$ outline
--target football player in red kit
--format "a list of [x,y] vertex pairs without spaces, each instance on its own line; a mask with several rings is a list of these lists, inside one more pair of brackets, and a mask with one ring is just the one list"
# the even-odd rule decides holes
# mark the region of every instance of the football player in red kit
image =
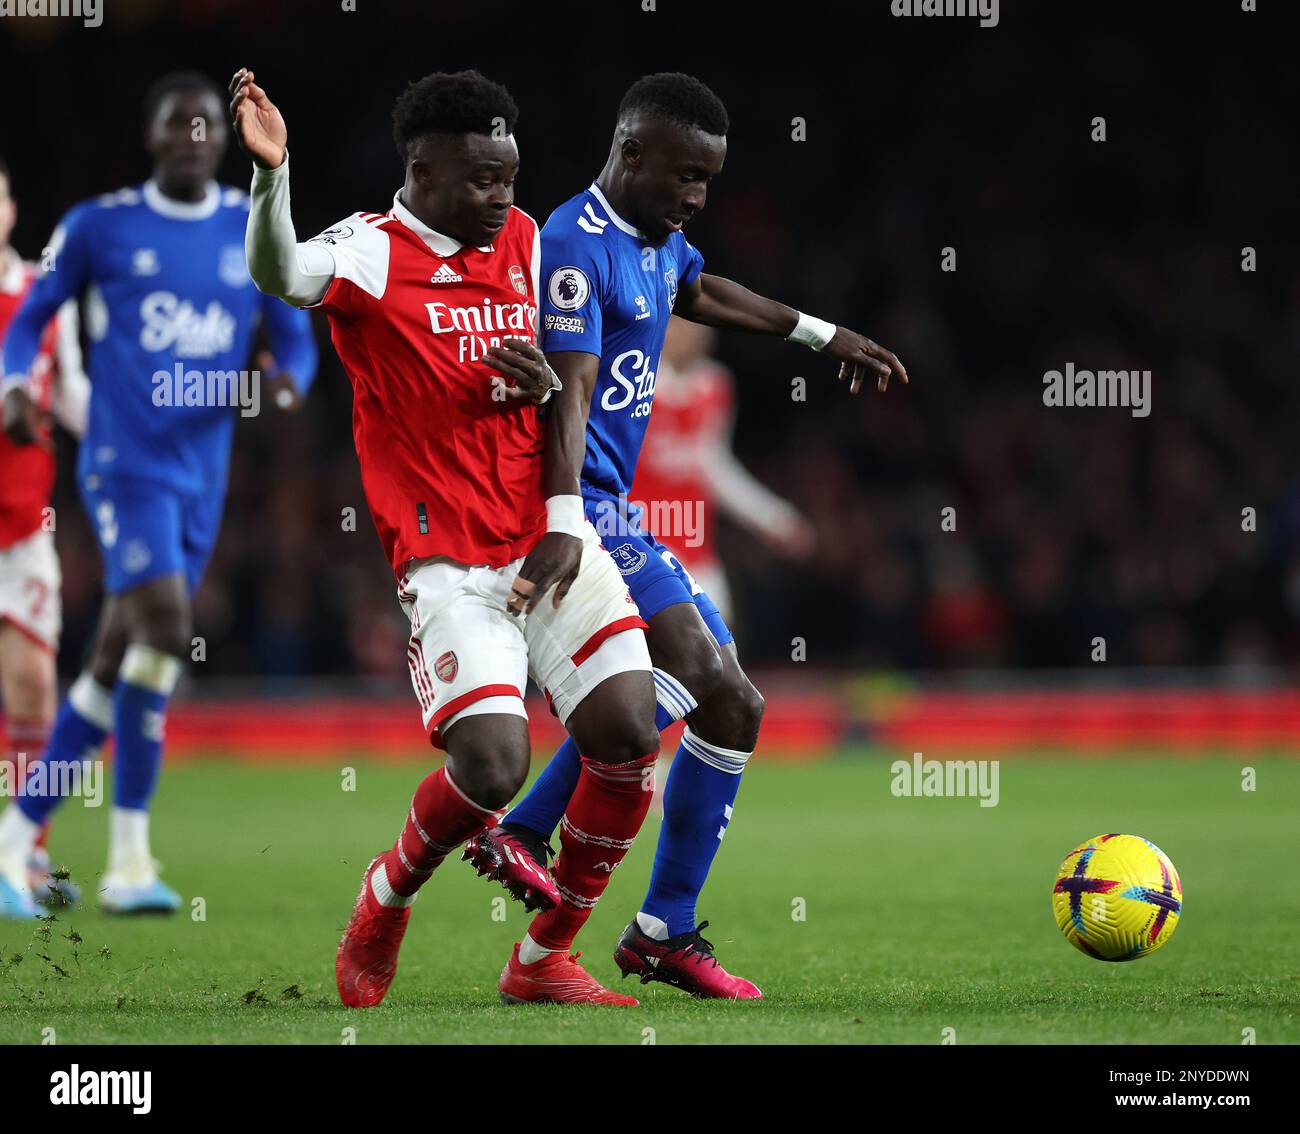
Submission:
[[[394,133],[406,178],[386,213],[354,213],[309,242],[297,243],[290,215],[287,126],[251,72],[243,68],[230,86],[236,133],[255,164],[246,247],[250,273],[260,289],[303,307],[321,306],[354,391],[354,438],[369,508],[397,579],[399,599],[412,624],[408,652],[412,681],[432,743],[447,750],[447,763],[419,784],[395,845],[370,862],[335,964],[340,996],[349,1007],[378,1004],[393,980],[398,950],[419,888],[448,854],[493,824],[525,780],[530,754],[523,695],[528,675],[543,689],[583,754],[581,781],[564,816],[562,850],[551,877],[533,861],[524,900],[541,909],[501,976],[503,1000],[636,1004],[604,988],[569,955],[569,947],[637,833],[649,807],[659,744],[650,661],[639,612],[584,512],[577,482],[585,451],[586,409],[576,388],[561,387],[535,343],[540,265],[538,225],[512,204],[520,157],[512,134],[518,111],[506,90],[475,72],[429,75],[408,87],[394,109]],[[550,388],[544,416],[532,399]],[[526,859],[522,844],[502,851]]]
[[810,558],[816,538],[810,521],[794,506],[771,491],[745,468],[732,450],[735,415],[735,379],[729,370],[709,353],[717,334],[712,328],[675,317],[670,322],[656,377],[654,411],[639,458],[631,499],[646,510],[648,525],[677,557],[728,620],[732,615],[730,587],[716,548],[717,518],[723,515],[783,557],[799,563]]
[[[31,427],[36,444],[17,446],[0,430],[0,694],[4,705],[7,757],[14,771],[10,786],[20,791],[25,771],[41,757],[54,717],[57,695],[56,659],[61,619],[59,559],[55,548],[50,503],[55,475],[55,457],[48,419],[52,416],[77,437],[84,431],[90,385],[82,367],[75,303],[68,303],[47,327],[33,371],[34,409],[40,418]],[[31,915],[17,890],[11,895],[5,878],[26,876],[32,899],[46,905],[73,904],[78,894],[71,881],[52,877],[44,829],[29,860],[0,863],[0,915]],[[24,262],[8,242],[17,216],[7,167],[0,161],[0,341],[38,274],[36,265]]]

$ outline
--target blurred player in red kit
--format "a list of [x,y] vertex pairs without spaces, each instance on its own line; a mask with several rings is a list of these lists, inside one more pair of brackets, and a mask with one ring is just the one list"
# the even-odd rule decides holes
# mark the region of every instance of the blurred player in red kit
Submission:
[[[33,374],[38,420],[33,423],[37,444],[18,446],[0,430],[0,696],[3,700],[11,788],[18,789],[24,769],[36,762],[45,747],[55,712],[57,692],[56,660],[61,620],[59,560],[55,549],[50,501],[55,477],[55,457],[50,425],[51,415],[77,437],[84,431],[90,387],[82,365],[75,303],[69,302],[47,326]],[[0,160],[0,342],[38,273],[37,265],[24,262],[9,242],[17,217],[8,168]],[[71,904],[78,897],[71,881],[52,879],[44,829],[29,862],[12,864],[15,872],[25,869],[34,900],[47,905]],[[0,913],[6,904],[5,883],[0,880]]]
[[[795,507],[772,492],[740,463],[732,449],[735,414],[734,378],[728,368],[709,355],[717,334],[712,328],[675,317],[670,322],[656,377],[655,408],[637,467],[631,499],[645,507],[651,528],[664,533],[659,538],[683,563],[726,618],[731,619],[732,605],[724,567],[716,551],[717,519],[724,515],[784,557],[800,563],[811,555],[816,538],[811,524]],[[666,513],[675,523],[662,523],[656,518]]]
[[520,156],[512,133],[518,111],[506,89],[474,72],[429,75],[408,87],[393,109],[394,136],[406,176],[387,213],[354,213],[312,240],[298,244],[290,215],[287,127],[251,71],[241,69],[231,81],[231,110],[239,140],[255,163],[246,246],[251,275],[260,289],[301,307],[321,306],[354,391],[354,438],[368,504],[397,581],[398,597],[412,624],[408,655],[413,685],[431,741],[448,752],[446,764],[420,782],[394,846],[372,859],[337,954],[336,974],[341,1000],[353,1007],[379,1004],[395,975],[397,955],[418,890],[448,854],[497,822],[527,776],[530,754],[523,694],[531,674],[584,754],[580,782],[564,815],[566,837],[551,879],[520,843],[502,844],[502,854],[531,867],[518,895],[542,909],[508,962],[499,987],[503,1000],[635,1005],[637,1000],[608,991],[584,970],[568,950],[643,823],[649,807],[659,743],[645,623],[583,509],[577,481],[585,453],[586,413],[579,386],[561,386],[537,345],[540,238],[536,221],[512,205]]

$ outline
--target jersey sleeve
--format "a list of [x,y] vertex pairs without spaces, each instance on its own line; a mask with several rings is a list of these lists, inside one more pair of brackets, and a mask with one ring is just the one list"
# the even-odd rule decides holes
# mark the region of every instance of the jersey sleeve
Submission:
[[679,272],[679,286],[688,286],[694,282],[702,272],[704,261],[702,254],[687,240],[682,238],[683,250]]
[[541,318],[541,347],[546,352],[571,351],[601,355],[602,327],[601,309],[609,284],[609,253],[598,243],[602,236],[584,234],[574,225],[572,235],[559,231],[550,231],[549,223],[541,237],[541,292],[539,299]]
[[80,339],[80,318],[77,300],[70,299],[61,306],[56,316],[54,353],[55,363],[55,379],[52,395],[52,412],[55,419],[77,438],[83,437],[86,427],[91,390],[89,378],[85,371]]
[[33,284],[5,334],[0,371],[7,383],[24,379],[37,356],[47,324],[66,301],[79,295],[90,279],[92,239],[89,233],[93,211],[88,203],[73,208],[58,225],[42,258],[43,271]]
[[245,254],[250,275],[263,294],[276,296],[296,306],[316,306],[321,300],[334,277],[334,261],[323,247],[307,243],[298,243],[291,215],[289,175],[288,155],[274,170],[255,166],[248,204],[248,217],[245,236]]
[[318,353],[308,313],[293,307],[273,296],[264,295],[262,308],[272,351],[280,370],[290,375],[298,392],[303,395],[310,389],[315,377],[318,360]]
[[390,256],[389,236],[383,229],[383,224],[393,222],[385,216],[357,212],[306,242],[306,248],[322,248],[333,260],[334,276],[318,305],[326,311],[345,316],[355,315],[367,297],[381,301],[386,291]]

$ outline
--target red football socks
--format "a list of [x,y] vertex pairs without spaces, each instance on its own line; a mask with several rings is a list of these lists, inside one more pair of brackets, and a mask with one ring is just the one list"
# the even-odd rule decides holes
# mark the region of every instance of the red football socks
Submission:
[[416,790],[405,824],[393,848],[381,859],[390,886],[397,895],[407,897],[414,895],[445,857],[468,839],[500,821],[500,814],[476,804],[455,784],[444,767],[425,778]]
[[[19,773],[19,783],[15,785],[20,791],[26,773],[41,757],[46,747],[53,722],[45,718],[9,716],[5,722],[8,739],[9,758],[14,769],[23,768]],[[41,827],[35,846],[42,848],[46,846],[50,824],[47,820]],[[25,765],[19,763],[20,754],[24,757]]]
[[568,949],[607,886],[613,872],[630,848],[647,815],[654,791],[654,770],[658,755],[657,751],[632,762],[614,765],[601,763],[583,757],[580,778],[561,821],[561,850],[551,871],[562,896],[562,904],[538,915],[531,924],[528,936],[541,948],[553,951]]

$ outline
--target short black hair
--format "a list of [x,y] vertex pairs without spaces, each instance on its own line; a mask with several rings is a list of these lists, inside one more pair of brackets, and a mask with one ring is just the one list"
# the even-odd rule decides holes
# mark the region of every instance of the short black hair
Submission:
[[226,101],[224,91],[211,77],[197,70],[181,70],[165,74],[153,83],[144,96],[143,113],[145,126],[151,125],[164,99],[177,92],[200,92],[212,94],[223,107]]
[[679,125],[698,128],[709,134],[724,136],[729,129],[729,119],[723,103],[707,85],[695,77],[680,72],[665,72],[642,77],[627,90],[619,106],[618,119],[641,114]]
[[406,160],[410,142],[431,134],[491,134],[502,124],[507,133],[513,133],[518,117],[518,107],[505,87],[473,69],[452,73],[432,73],[409,84],[396,101],[392,116],[394,141],[401,157]]

